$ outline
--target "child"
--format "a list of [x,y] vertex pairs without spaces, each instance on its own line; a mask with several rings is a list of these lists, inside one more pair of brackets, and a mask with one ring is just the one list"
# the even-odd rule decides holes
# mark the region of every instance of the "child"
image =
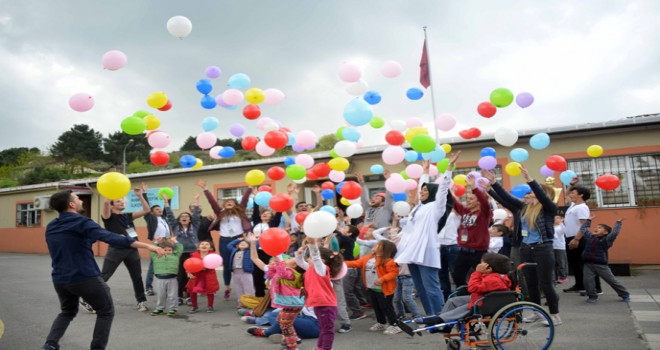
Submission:
[[331,282],[331,276],[336,276],[341,270],[343,266],[343,259],[341,255],[324,248],[319,248],[318,243],[319,239],[308,239],[311,244],[307,246],[309,254],[306,262],[303,257],[303,247],[296,254],[296,264],[306,270],[304,277],[304,286],[306,293],[305,303],[307,307],[313,307],[319,323],[320,332],[316,348],[324,350],[331,350],[334,340],[334,322],[337,316],[337,300]]
[[598,296],[595,283],[596,276],[603,278],[617,293],[620,298],[625,302],[630,302],[630,294],[626,289],[613,275],[608,265],[608,249],[612,246],[620,231],[622,225],[623,217],[616,222],[613,228],[604,224],[597,225],[593,232],[589,231],[591,222],[595,216],[591,215],[589,219],[582,225],[581,230],[584,236],[585,246],[582,256],[582,260],[584,265],[584,282],[588,297],[587,302],[594,303],[598,300]]
[[247,294],[248,295],[254,295],[254,280],[253,282],[254,267],[249,249],[250,247],[250,243],[240,238],[229,243],[227,248],[231,250],[232,270],[232,276],[235,290],[239,300],[238,303],[238,308],[244,307],[240,302],[240,296]]
[[503,242],[504,238],[502,238],[510,233],[507,227],[501,224],[494,224],[489,229],[490,240],[488,252],[493,253],[499,253],[503,246]]
[[[189,281],[186,286],[191,298],[192,306],[188,313],[194,313],[198,312],[198,301],[197,294],[207,294],[207,312],[211,313],[215,311],[213,306],[215,293],[219,290],[219,285],[215,269],[204,269],[196,274],[188,273]],[[213,252],[211,246],[211,242],[204,240],[199,243],[197,252],[192,252],[191,257],[202,259]]]
[[179,261],[183,251],[183,245],[176,242],[175,238],[170,239],[159,239],[158,243],[154,242],[154,245],[161,247],[165,252],[165,256],[159,257],[155,252],[150,252],[155,277],[157,282],[156,284],[157,304],[156,308],[150,315],[155,316],[163,314],[167,301],[167,315],[171,317],[176,315],[178,306],[177,298],[178,292],[178,280],[177,280],[179,265]]
[[376,316],[377,323],[370,328],[370,331],[377,331],[382,332],[387,335],[392,335],[402,332],[396,324],[397,319],[394,310],[392,301],[396,286],[396,280],[399,271],[397,265],[393,259],[396,254],[397,249],[395,244],[386,240],[380,240],[372,249],[373,253],[365,256],[358,260],[345,262],[348,267],[361,267],[363,272],[363,278],[365,286]]
[[556,264],[555,265],[556,279],[557,283],[562,284],[567,282],[568,270],[568,263],[566,251],[565,236],[564,218],[560,215],[555,216],[554,229],[554,234],[553,247],[555,255]]
[[302,273],[296,270],[297,266],[295,259],[289,259],[282,261],[280,257],[274,257],[274,262],[269,264],[267,270],[266,277],[270,279],[271,305],[274,308],[282,308],[282,310],[276,318],[284,336],[285,347],[282,350],[293,349],[297,349],[298,336],[293,325],[295,319],[302,309],[305,304],[305,299],[302,295]]

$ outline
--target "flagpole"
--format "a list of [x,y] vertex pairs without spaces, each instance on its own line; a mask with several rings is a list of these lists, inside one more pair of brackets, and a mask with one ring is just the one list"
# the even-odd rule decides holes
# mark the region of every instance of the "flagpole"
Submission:
[[427,68],[428,72],[431,91],[432,113],[432,125],[434,129],[435,133],[435,139],[437,145],[439,142],[439,138],[438,129],[436,125],[436,109],[434,93],[434,89],[435,85],[433,83],[432,72],[431,67],[430,52],[428,44],[427,31],[427,27],[425,26],[423,27],[424,33],[424,39],[425,37],[424,43],[426,51],[427,59]]

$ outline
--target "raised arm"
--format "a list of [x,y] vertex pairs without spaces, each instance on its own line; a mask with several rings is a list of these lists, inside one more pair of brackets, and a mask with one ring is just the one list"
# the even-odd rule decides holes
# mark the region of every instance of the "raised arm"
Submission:
[[554,202],[552,198],[550,198],[539,184],[535,180],[531,178],[528,172],[525,168],[521,166],[520,169],[529,185],[536,197],[538,201],[542,204],[544,211],[550,213],[554,216],[557,211],[557,206]]
[[362,192],[360,198],[362,207],[366,210],[369,206],[368,189],[366,186],[363,175],[359,172],[357,172],[354,174],[356,178],[358,183],[360,184],[362,188]]
[[253,208],[251,217],[252,225],[255,226],[261,223],[260,212],[260,207],[255,201],[253,205]]
[[199,179],[197,181],[196,179],[196,184],[202,189],[207,200],[215,214],[218,215],[222,212],[222,209],[218,203],[218,200],[215,199],[209,190],[208,190],[206,181]]
[[241,200],[240,206],[241,206],[245,209],[247,209],[247,206],[249,202],[250,196],[253,190],[250,186],[244,193]]
[[494,173],[491,171],[485,170],[481,171],[482,176],[488,179],[490,183],[492,189],[498,197],[493,196],[496,200],[506,208],[513,212],[516,212],[522,209],[524,203],[519,199],[513,196],[509,193],[496,181]]
[[248,238],[250,242],[250,258],[254,265],[260,269],[260,270],[265,271],[265,263],[259,259],[257,250],[258,248],[258,241],[254,233],[249,233]]
[[316,206],[314,207],[314,211],[318,211],[323,205],[323,199],[321,193],[321,187],[317,185],[315,185],[314,187],[313,185],[312,191],[315,195],[316,201]]
[[134,190],[135,195],[137,196],[140,201],[142,206],[142,210],[141,211],[137,211],[132,213],[132,217],[134,220],[138,218],[142,217],[149,213],[150,213],[150,209],[149,204],[142,195],[142,189],[138,187],[135,187]]
[[314,268],[316,273],[321,276],[325,276],[327,267],[323,262],[321,257],[319,248],[318,243],[318,239],[314,239],[314,243],[309,245],[308,246],[310,250],[310,256],[312,257]]
[[622,217],[617,221],[612,229],[612,230],[606,237],[607,242],[609,247],[611,247],[618,236],[620,232],[622,225],[622,221],[624,221],[626,217]]
[[[162,196],[164,201],[163,214],[165,217],[167,222],[170,226],[173,232],[175,227],[177,227],[178,223],[169,205],[169,200],[168,196],[163,194]],[[175,235],[174,231],[171,235]]]
[[107,219],[110,218],[111,214],[111,209],[110,200],[106,198],[103,202],[103,207],[101,216],[103,219]]

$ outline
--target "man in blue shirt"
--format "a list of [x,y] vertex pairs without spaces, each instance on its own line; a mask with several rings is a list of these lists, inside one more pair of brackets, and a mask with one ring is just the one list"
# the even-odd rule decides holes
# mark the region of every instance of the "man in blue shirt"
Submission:
[[61,311],[53,323],[42,350],[59,349],[59,343],[70,323],[78,313],[78,299],[83,297],[96,311],[97,317],[90,349],[105,349],[107,344],[114,315],[114,307],[109,288],[102,278],[91,247],[93,243],[99,240],[117,246],[148,249],[155,252],[160,256],[164,255],[162,248],[139,242],[128,236],[122,236],[105,230],[92,220],[82,215],[84,211],[82,201],[70,190],[64,190],[51,195],[50,206],[61,214],[47,225],[45,236],[52,262],[52,276],[54,287],[60,301]]

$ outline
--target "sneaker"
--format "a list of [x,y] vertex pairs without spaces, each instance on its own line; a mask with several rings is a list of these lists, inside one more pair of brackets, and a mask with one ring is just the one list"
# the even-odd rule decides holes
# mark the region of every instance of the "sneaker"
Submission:
[[177,299],[177,301],[179,306],[183,305],[184,301],[184,299],[180,297]]
[[206,311],[208,313],[213,313],[215,312],[214,307],[208,307]]
[[187,312],[190,313],[197,313],[199,309],[197,308],[199,307],[193,307]]
[[624,296],[626,297],[620,297],[622,298],[622,302],[626,302],[627,303],[631,302],[631,300],[629,296]]
[[376,332],[381,332],[385,331],[388,327],[388,326],[384,324],[377,323],[375,324],[369,328],[369,331]]
[[[551,313],[550,317],[552,320],[552,321],[555,326],[561,325],[563,322],[559,316],[558,314],[552,315]],[[546,326],[549,326],[549,324],[547,320],[545,320],[541,322],[541,323]]]
[[276,333],[278,334],[272,334],[269,336],[268,337],[269,341],[275,344],[282,344],[284,341],[284,335],[282,334]]
[[365,304],[360,306],[363,308],[371,309],[374,307],[370,304]]
[[576,286],[572,286],[572,287],[565,289],[563,289],[563,292],[566,293],[578,293],[582,291],[584,291],[584,289],[578,288]]
[[41,349],[42,350],[59,350],[59,347],[53,346],[55,345],[48,344],[44,344]]
[[259,327],[251,327],[247,329],[247,332],[252,335],[258,337],[266,337],[266,336],[263,329]]
[[155,294],[152,288],[147,288],[145,293],[146,293],[147,296],[154,296]]
[[250,316],[242,316],[241,319],[241,321],[246,323],[249,324],[256,324],[256,317]]
[[89,304],[82,299],[80,299],[79,303],[86,311],[93,314],[95,311],[90,304]]
[[560,284],[564,284],[568,282],[568,279],[563,279],[559,278],[561,279],[557,279],[557,283]]
[[398,326],[392,325],[393,326],[389,326],[383,333],[383,334],[388,335],[394,335],[402,332],[402,331]]
[[237,312],[239,316],[251,316],[253,315],[251,310],[249,309],[238,309]]
[[224,300],[227,301],[229,300],[231,295],[231,291],[230,289],[226,289],[224,293]]
[[145,301],[141,301],[143,302],[138,302],[136,307],[138,311],[143,312],[148,311],[148,308]]
[[167,316],[172,317],[176,316],[177,314],[177,310],[170,310],[167,312]]
[[351,321],[352,320],[360,320],[366,318],[366,315],[362,312],[355,312],[349,317]]
[[352,330],[352,326],[349,324],[343,324],[338,331],[338,333],[347,333],[351,331]]
[[526,323],[532,323],[540,321],[546,319],[538,312],[534,311],[533,314],[528,317],[523,318],[523,322]]
[[184,301],[185,304],[189,306],[192,306],[192,302],[191,298],[185,298]]
[[158,316],[163,314],[165,312],[162,310],[156,310],[152,311],[150,315],[153,316]]
[[598,296],[596,295],[591,295],[593,296],[589,296],[586,301],[589,303],[596,303],[598,299]]

